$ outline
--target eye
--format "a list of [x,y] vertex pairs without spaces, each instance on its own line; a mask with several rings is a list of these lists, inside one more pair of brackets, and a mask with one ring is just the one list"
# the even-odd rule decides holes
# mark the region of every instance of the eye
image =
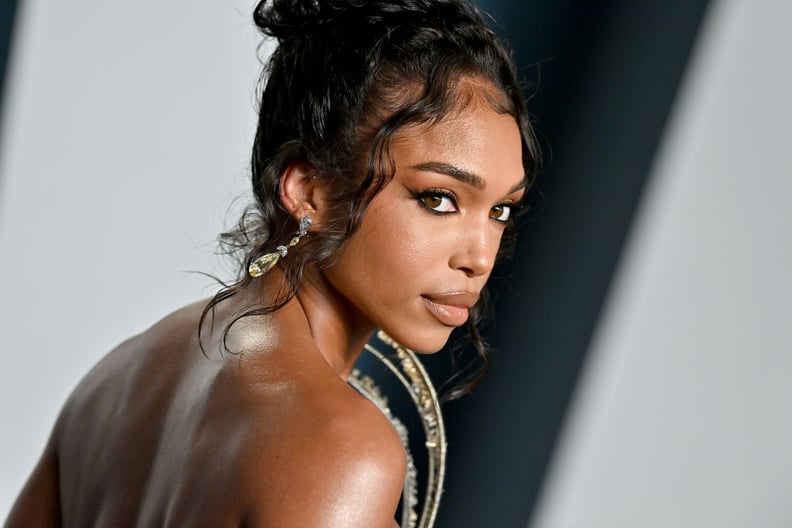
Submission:
[[457,211],[456,201],[454,196],[448,192],[435,190],[431,190],[420,193],[416,193],[416,197],[420,204],[431,211],[437,213],[452,213]]
[[508,221],[510,217],[512,209],[512,205],[503,204],[493,207],[490,211],[490,218],[504,223]]

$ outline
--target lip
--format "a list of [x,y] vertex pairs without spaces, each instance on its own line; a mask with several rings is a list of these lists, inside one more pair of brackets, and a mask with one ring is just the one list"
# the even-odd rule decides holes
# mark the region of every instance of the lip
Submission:
[[447,292],[436,294],[425,294],[422,297],[429,311],[438,321],[446,326],[453,327],[457,327],[463,325],[467,320],[469,316],[469,309],[476,304],[480,295],[469,292]]

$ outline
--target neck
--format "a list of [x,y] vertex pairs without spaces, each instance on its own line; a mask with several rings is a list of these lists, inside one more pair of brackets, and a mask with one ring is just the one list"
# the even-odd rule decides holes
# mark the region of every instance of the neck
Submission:
[[367,319],[332,286],[321,273],[312,268],[305,271],[301,285],[296,295],[295,300],[304,314],[311,335],[322,356],[339,376],[346,379],[365,344],[370,338],[375,329],[373,324]]
[[[313,346],[338,376],[346,380],[363,348],[375,330],[374,325],[366,318],[333,287],[322,274],[312,268],[306,268],[298,292],[288,303],[269,316],[269,324],[263,318],[259,326],[269,328],[266,340],[275,343],[289,343],[295,346]],[[250,309],[276,302],[278,295],[283,294],[284,276],[276,266],[264,276],[252,282],[233,303],[238,308],[231,313],[238,313],[239,307]],[[238,335],[234,333],[234,339],[243,339]]]
[[[299,290],[293,298],[273,314],[258,317],[239,322],[227,338],[227,343],[232,350],[260,349],[263,344],[265,349],[282,344],[312,349],[321,356],[337,375],[345,381],[352,369],[355,362],[375,329],[374,325],[366,318],[315,269],[306,269]],[[264,276],[253,281],[226,304],[216,316],[228,321],[246,311],[274,303],[283,292],[284,276],[276,266]],[[220,347],[221,333],[214,332],[215,346]],[[257,331],[250,332],[250,325],[254,325]]]

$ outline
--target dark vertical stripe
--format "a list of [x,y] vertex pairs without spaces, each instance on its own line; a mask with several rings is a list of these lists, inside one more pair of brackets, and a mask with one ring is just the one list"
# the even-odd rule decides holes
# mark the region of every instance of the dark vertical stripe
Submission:
[[[0,4],[0,126],[2,126],[3,108],[5,105],[5,86],[7,77],[14,25],[17,11],[17,0],[3,0]],[[0,139],[3,131],[0,128]]]
[[528,522],[558,436],[559,430],[672,104],[707,4],[706,0],[647,1],[617,0],[592,3],[581,0],[482,0],[478,3],[501,23],[524,74],[538,84],[530,103],[546,146],[546,166],[528,218],[522,226],[516,258],[499,273],[509,280],[495,280],[500,296],[489,337],[497,352],[490,376],[472,396],[448,405],[449,463],[446,492],[438,525],[442,527],[522,527]]

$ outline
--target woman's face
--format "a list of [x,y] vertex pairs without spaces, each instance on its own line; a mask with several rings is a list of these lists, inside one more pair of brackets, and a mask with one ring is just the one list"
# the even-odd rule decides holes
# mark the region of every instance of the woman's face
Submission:
[[400,343],[419,352],[433,352],[442,348],[454,328],[463,324],[490,275],[509,214],[524,192],[524,175],[520,133],[513,116],[496,113],[486,104],[474,101],[463,109],[448,116],[437,124],[408,127],[395,136],[391,150],[396,169],[394,177],[372,201],[357,232],[343,245],[333,267],[325,272],[327,279],[350,303],[350,317],[383,329]]

